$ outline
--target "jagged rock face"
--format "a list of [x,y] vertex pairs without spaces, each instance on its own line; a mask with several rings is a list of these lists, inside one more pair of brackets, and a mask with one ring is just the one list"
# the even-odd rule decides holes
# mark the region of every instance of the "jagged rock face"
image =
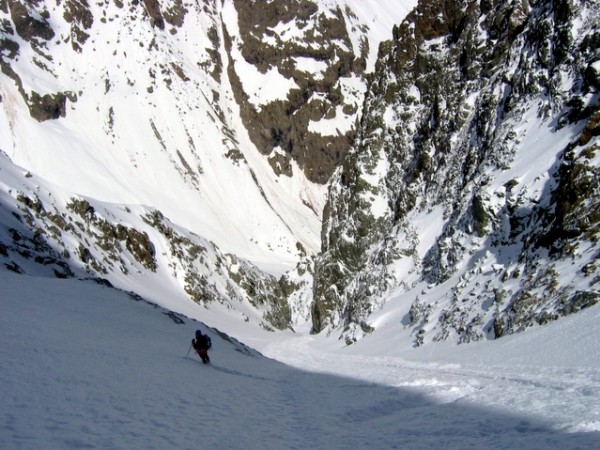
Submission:
[[[362,95],[360,83],[366,64],[368,44],[363,35],[360,48],[356,48],[349,36],[351,12],[342,10],[337,4],[328,9],[317,2],[306,0],[278,0],[267,2],[234,0],[237,13],[237,27],[228,24],[229,74],[244,122],[252,140],[263,154],[269,155],[274,171],[290,175],[290,161],[295,160],[311,181],[325,184],[346,154],[354,135],[354,125]],[[270,78],[269,92],[254,91],[252,78]],[[323,130],[323,124],[336,123],[338,128]]]
[[[381,45],[377,69],[371,80],[356,143],[331,183],[329,200],[324,216],[322,251],[315,268],[313,316],[315,330],[344,326],[348,342],[370,329],[367,318],[395,292],[409,292],[416,287],[448,286],[446,292],[424,304],[417,293],[413,310],[424,314],[407,314],[406,323],[415,327],[418,343],[457,336],[460,342],[506,334],[578,309],[573,304],[589,305],[597,301],[598,252],[593,250],[598,243],[598,128],[599,10],[596,4],[567,0],[558,2],[486,1],[423,1],[394,32],[394,39]],[[585,272],[581,285],[556,276],[560,265],[571,260]],[[527,152],[541,154],[526,171],[522,173]],[[430,242],[422,242],[422,227],[438,237]],[[484,276],[474,277],[487,266],[494,267]],[[512,172],[516,178],[504,180]]]
[[55,34],[47,20],[49,17],[47,10],[43,10],[39,13],[35,15],[35,8],[42,2],[38,0],[23,3],[16,0],[4,0],[3,4],[0,6],[4,12],[9,11],[17,33],[20,37],[26,41],[47,41],[53,38]]

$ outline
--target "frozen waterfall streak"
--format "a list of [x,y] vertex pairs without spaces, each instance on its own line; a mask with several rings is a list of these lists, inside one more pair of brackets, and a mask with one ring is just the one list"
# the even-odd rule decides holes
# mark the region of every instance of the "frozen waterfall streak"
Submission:
[[256,174],[253,169],[250,169],[250,173],[252,178],[256,185],[261,195],[269,207],[279,219],[284,226],[285,226],[292,236],[296,236],[290,227],[288,223],[283,219],[279,213],[273,206],[269,200],[263,188],[260,184]]

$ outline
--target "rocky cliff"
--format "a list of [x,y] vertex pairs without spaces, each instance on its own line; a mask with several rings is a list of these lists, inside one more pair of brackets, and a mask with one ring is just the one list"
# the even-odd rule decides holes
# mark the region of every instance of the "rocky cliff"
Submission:
[[584,308],[598,301],[599,217],[597,213],[600,188],[598,144],[599,12],[596,3],[572,1],[422,1],[380,48],[376,71],[371,78],[356,142],[331,183],[322,232],[322,252],[315,266],[313,317],[314,332],[342,327],[347,343],[373,329],[369,318],[388,301],[409,303],[403,321],[415,336],[415,344],[454,337],[460,342],[498,337]]

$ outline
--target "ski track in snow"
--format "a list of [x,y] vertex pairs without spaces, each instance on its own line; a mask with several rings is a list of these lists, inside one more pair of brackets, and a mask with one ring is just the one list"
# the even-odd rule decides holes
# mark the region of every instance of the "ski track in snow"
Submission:
[[[0,449],[132,448],[309,449],[364,448],[456,449],[475,448],[597,448],[599,433],[585,432],[581,408],[588,408],[588,431],[597,430],[598,370],[533,370],[504,366],[479,368],[439,361],[414,361],[392,356],[366,356],[343,351],[329,351],[314,349],[315,337],[288,338],[272,332],[264,352],[305,369],[293,368],[242,347],[239,343],[222,339],[216,332],[188,318],[179,326],[161,309],[142,302],[136,302],[123,293],[87,282],[33,278],[0,271],[0,399]],[[195,328],[204,328],[212,337],[211,365],[203,365],[191,352],[186,356]],[[539,413],[543,408],[562,410],[563,416],[574,412],[580,428],[565,426],[564,417],[557,420]],[[521,406],[532,403],[531,415]],[[521,403],[511,410],[511,402]]]

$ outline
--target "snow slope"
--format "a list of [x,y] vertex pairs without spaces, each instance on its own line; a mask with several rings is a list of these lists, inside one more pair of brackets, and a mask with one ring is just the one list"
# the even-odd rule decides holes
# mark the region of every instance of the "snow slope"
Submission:
[[[177,33],[157,33],[146,18],[143,7],[131,5],[128,11],[113,4],[90,4],[89,9],[96,19],[88,31],[90,37],[80,52],[74,52],[70,46],[71,26],[63,19],[65,4],[46,2],[43,6],[50,15],[56,38],[45,45],[49,54],[42,67],[33,63],[41,58],[30,44],[16,35],[9,35],[19,46],[19,56],[9,64],[19,76],[25,92],[34,91],[44,94],[60,91],[76,93],[76,101],[67,101],[66,117],[41,123],[33,119],[13,79],[0,73],[0,95],[3,100],[0,110],[0,147],[14,163],[60,187],[97,200],[114,203],[148,205],[160,210],[175,223],[215,242],[226,250],[261,264],[276,260],[292,267],[298,257],[296,247],[299,241],[309,253],[317,252],[320,232],[320,215],[324,201],[324,188],[308,182],[300,172],[293,178],[276,178],[264,157],[256,151],[243,127],[227,79],[217,82],[205,67],[213,58],[206,50],[215,46],[207,35],[221,27],[215,18],[218,14],[205,12],[201,5],[188,5],[190,10]],[[10,15],[0,12],[0,17],[10,22]],[[226,52],[219,45],[214,52]],[[229,156],[236,151],[237,159]]]
[[[282,340],[281,335],[270,334],[271,342],[255,334],[269,353],[320,372],[305,371],[268,359],[238,342],[220,338],[216,330],[209,330],[213,343],[211,366],[203,366],[196,357],[185,358],[194,329],[207,327],[186,317],[180,325],[164,310],[92,282],[27,277],[0,270],[0,421],[0,449],[32,448],[269,448],[449,448],[597,448],[600,387],[600,365],[597,351],[588,353],[589,359],[569,360],[567,355],[576,347],[594,349],[598,333],[581,333],[579,342],[563,340],[554,352],[569,365],[556,370],[550,359],[530,358],[537,345],[546,339],[545,327],[486,346],[469,346],[469,353],[436,353],[436,349],[389,352],[393,356],[363,355],[374,350],[368,338],[346,350],[305,352],[307,338]],[[555,324],[570,336],[598,318],[600,311],[597,307],[587,315],[577,315]],[[510,358],[496,361],[498,367],[472,371],[472,363],[492,352],[490,345],[499,356],[508,350]],[[533,414],[511,406],[503,397],[530,402]],[[539,414],[546,407],[580,426],[565,427],[559,418]],[[510,347],[516,339],[522,339],[520,359]]]

